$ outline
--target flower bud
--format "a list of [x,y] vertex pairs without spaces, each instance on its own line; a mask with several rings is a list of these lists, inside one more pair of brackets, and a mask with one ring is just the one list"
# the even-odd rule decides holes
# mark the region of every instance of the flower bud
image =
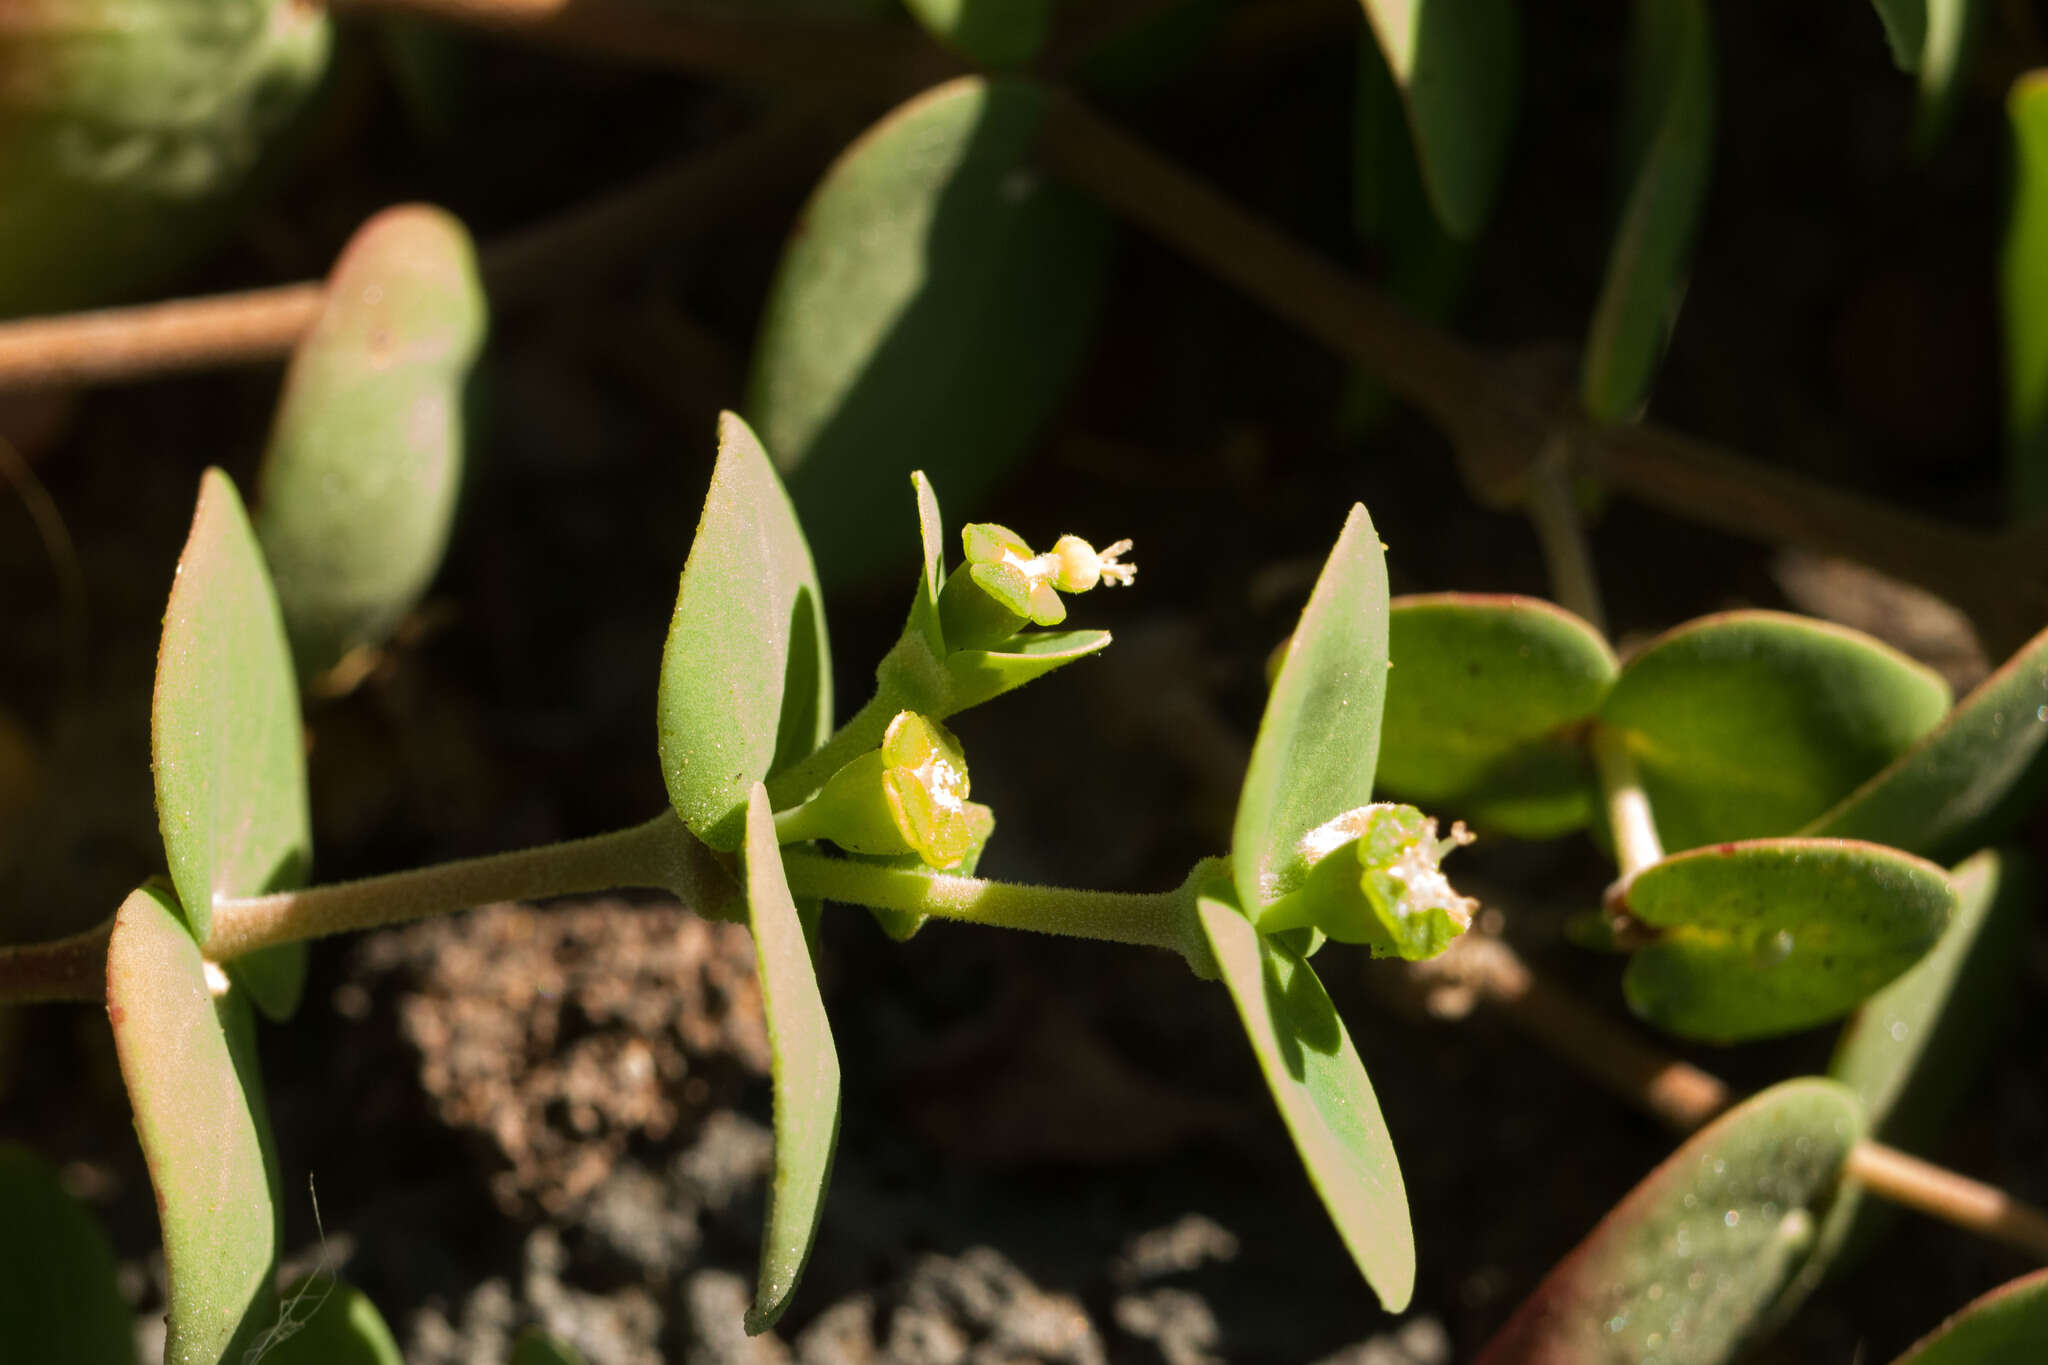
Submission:
[[1440,861],[1450,850],[1473,841],[1462,822],[1454,824],[1448,838],[1437,838],[1437,821],[1412,806],[1378,803],[1349,812],[1312,832],[1302,843],[1312,863],[1301,885],[1252,917],[1262,934],[1314,926],[1335,941],[1367,945],[1375,956],[1398,956],[1412,961],[1437,955],[1469,927],[1478,902],[1455,891],[1441,872]]
[[940,871],[958,866],[989,836],[994,824],[990,808],[967,800],[969,785],[966,765],[958,740],[945,726],[908,710],[892,719],[880,747],[842,766],[811,801],[777,816],[778,838],[783,842],[825,838],[850,852],[887,856],[913,854]]

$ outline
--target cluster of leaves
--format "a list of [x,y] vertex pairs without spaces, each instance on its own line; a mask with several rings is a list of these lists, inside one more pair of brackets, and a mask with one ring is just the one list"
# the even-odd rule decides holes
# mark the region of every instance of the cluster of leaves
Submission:
[[[1360,1057],[1309,962],[1326,934],[1412,958],[1441,950],[1459,928],[1443,899],[1410,938],[1392,865],[1428,839],[1420,814],[1364,819],[1378,788],[1496,835],[1542,839],[1585,828],[1620,854],[1622,875],[1586,936],[1632,954],[1623,989],[1634,1012],[1673,1035],[1729,1043],[1849,1019],[1827,1078],[1791,1079],[1729,1112],[1654,1171],[1528,1299],[1482,1360],[1723,1359],[1780,1320],[1869,1226],[1845,1164],[1865,1136],[1923,1142],[1952,1102],[2009,992],[2028,878],[2012,855],[1986,850],[2023,806],[2048,744],[2048,634],[2037,636],[1959,705],[1934,675],[1869,637],[1776,613],[1740,612],[1686,624],[1621,660],[1593,625],[1531,598],[1389,597],[1378,532],[1353,508],[1272,685],[1224,857],[1196,865],[1154,937],[1224,984],[1303,1163],[1358,1267],[1390,1310],[1408,1303],[1416,1256],[1398,1162]],[[1023,77],[973,78],[926,91],[854,143],[815,192],[770,291],[744,421],[729,416],[660,666],[658,753],[675,815],[753,933],[773,1048],[776,1160],[751,1330],[766,1330],[792,1299],[816,1230],[838,1130],[840,1072],[813,960],[822,898],[867,903],[894,936],[1004,893],[970,875],[989,829],[866,849],[812,799],[857,762],[902,772],[954,753],[941,721],[1107,646],[1105,632],[1062,629],[1035,589],[1004,599],[1019,621],[982,636],[946,605],[955,582],[992,584],[1011,547],[990,528],[969,528],[968,565],[952,573],[928,468],[970,503],[988,490],[1067,389],[1089,337],[1111,234],[1102,208],[1042,177],[1030,158],[1054,94]],[[305,979],[302,941],[209,961],[219,907],[305,886],[312,872],[298,692],[383,641],[435,572],[461,482],[463,393],[483,338],[483,301],[467,233],[437,210],[400,209],[367,224],[342,258],[285,383],[253,522],[225,474],[207,475],[165,619],[152,729],[167,878],[124,902],[104,943],[108,1016],[161,1212],[171,1291],[167,1360],[396,1360],[396,1347],[366,1298],[331,1281],[276,1291],[280,1190],[253,1042],[256,1015],[289,1020]],[[1514,115],[1515,9],[1506,3],[1368,3],[1360,89],[1360,225],[1388,248],[1392,287],[1419,311],[1444,311],[1491,208]],[[251,3],[162,35],[96,30],[75,44],[83,90],[154,43],[236,76],[194,78],[222,99],[193,114],[189,184],[141,183],[113,134],[91,164],[25,161],[46,193],[7,200],[0,241],[55,241],[123,194],[160,230],[120,291],[229,208],[326,60],[318,11]],[[1580,369],[1584,414],[1617,423],[1641,409],[1669,328],[1707,181],[1715,98],[1709,9],[1699,0],[1640,0],[1615,247]],[[0,1223],[46,1229],[40,1246],[0,1239],[23,1287],[54,1276],[66,1292],[8,1294],[0,1332],[41,1360],[126,1360],[131,1354],[105,1243],[36,1157],[0,1152]],[[837,582],[898,560],[867,512],[911,476],[923,548],[906,628],[877,670],[874,698],[836,726],[820,571]],[[2007,321],[2015,484],[2022,506],[2041,506],[2048,323],[2017,301]],[[915,1],[917,20],[986,66],[1022,65],[1044,44],[1050,4]],[[2048,215],[2048,102],[2025,80],[2010,101],[2023,167],[2007,262],[2010,300],[2025,300]],[[2048,1281],[2033,1276],[1984,1299],[1907,1360],[1994,1360],[2048,1318]],[[1899,65],[1922,71],[1930,139],[1955,81],[1966,4],[1879,4]],[[0,278],[0,313],[93,300],[54,264],[11,255]],[[29,148],[77,147],[66,80],[51,80],[0,131]],[[1618,789],[1638,791],[1666,854],[1639,862],[1610,820]],[[1118,936],[1027,905],[989,922]],[[30,3],[20,34],[69,33],[78,11]],[[1218,7],[1193,3],[1171,13],[1197,27]],[[564,1357],[536,1336],[521,1361]]]

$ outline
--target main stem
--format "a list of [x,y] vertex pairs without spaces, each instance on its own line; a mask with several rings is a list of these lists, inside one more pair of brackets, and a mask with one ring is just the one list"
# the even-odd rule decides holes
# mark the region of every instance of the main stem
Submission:
[[784,867],[792,893],[975,924],[1174,950],[1195,961],[1206,954],[1194,917],[1195,874],[1172,892],[1124,893],[1032,885],[887,867],[785,847]]
[[226,961],[261,948],[348,931],[414,921],[495,902],[589,893],[627,887],[656,888],[673,892],[702,917],[717,919],[739,919],[737,888],[725,866],[669,811],[639,826],[594,837],[352,881],[256,897],[216,900],[204,951],[211,960]]

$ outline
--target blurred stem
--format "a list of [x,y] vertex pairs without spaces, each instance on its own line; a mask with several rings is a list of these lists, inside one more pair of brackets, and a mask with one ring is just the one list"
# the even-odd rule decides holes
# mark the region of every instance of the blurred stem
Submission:
[[1162,893],[1123,893],[1021,884],[882,866],[793,849],[784,849],[784,865],[792,894],[983,925],[1174,950],[1194,963],[1209,959],[1194,909],[1198,883],[1215,874],[1212,860],[1202,862],[1179,888]]
[[1870,1192],[1963,1229],[2027,1253],[2037,1261],[2048,1262],[2048,1215],[1992,1186],[1968,1178],[1881,1143],[1867,1140],[1858,1143],[1848,1157],[1844,1175],[1861,1183]]
[[1623,881],[1665,857],[1651,809],[1624,733],[1596,721],[1591,728],[1591,746],[1606,805]]
[[1571,429],[1590,470],[1641,502],[1736,535],[1847,556],[1929,589],[1967,611],[1997,650],[2025,641],[2048,615],[2048,546],[2020,531],[1994,535],[1936,522],[1644,422],[1589,429],[1578,416],[1569,391],[1531,382],[1514,367],[1413,316],[1363,281],[1324,260],[1071,99],[1054,100],[1041,131],[1040,157],[1051,171],[1371,373],[1431,418],[1451,440],[1467,487],[1481,502],[1503,506],[1524,496],[1532,462],[1559,430]]
[[[606,270],[653,248],[675,244],[744,213],[813,174],[845,131],[846,106],[811,100],[769,118],[715,147],[681,158],[622,188],[483,246],[479,260],[493,306],[499,310],[570,288],[587,287]],[[0,323],[0,389],[103,383],[187,370],[275,361],[285,357],[317,320],[324,306],[325,284],[311,281],[268,289]]]
[[645,824],[593,837],[346,882],[248,898],[216,900],[204,952],[211,960],[227,961],[260,948],[348,931],[409,922],[497,902],[599,892],[628,887],[655,888],[672,892],[697,914],[708,919],[741,919],[737,887],[725,864],[689,832],[675,813],[666,811]]
[[66,1001],[87,1002],[104,999],[104,967],[113,921],[111,916],[96,927],[68,937],[34,944],[0,946],[0,1005]]
[[1608,634],[1604,610],[1589,545],[1572,486],[1567,438],[1562,435],[1554,438],[1531,468],[1524,507],[1538,536],[1556,602],[1581,617],[1603,635]]
[[[1421,963],[1410,970],[1421,979],[1470,986],[1558,1055],[1592,1075],[1607,1088],[1681,1134],[1690,1134],[1728,1108],[1736,1097],[1723,1081],[1616,1027],[1613,1022],[1535,974],[1502,939],[1474,937],[1462,942],[1435,967]],[[2048,1262],[2048,1214],[2000,1190],[1878,1142],[1864,1138],[1850,1150],[1843,1177],[1858,1181],[1871,1193]]]
[[630,0],[329,0],[335,12],[404,14],[502,34],[558,50],[578,52],[625,64],[815,90],[829,86],[888,87],[905,93],[962,71],[960,63],[910,25],[666,9]]

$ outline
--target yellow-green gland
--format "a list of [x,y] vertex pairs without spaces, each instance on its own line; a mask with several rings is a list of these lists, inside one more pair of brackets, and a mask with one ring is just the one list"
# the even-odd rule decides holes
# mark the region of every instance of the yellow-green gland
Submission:
[[1136,567],[1119,560],[1131,548],[1128,540],[1117,542],[1099,552],[1079,536],[1063,535],[1048,553],[1036,555],[1018,534],[996,523],[976,523],[962,528],[966,563],[948,577],[939,600],[941,628],[949,649],[968,650],[996,648],[1029,625],[1050,626],[1064,621],[1067,612],[1060,593],[1083,593],[1103,584],[1118,585],[1131,583]]
[[1253,915],[1255,925],[1266,935],[1309,926],[1322,930],[1331,940],[1368,946],[1375,956],[1398,956],[1412,961],[1437,955],[1469,927],[1478,902],[1455,891],[1440,870],[1442,856],[1473,839],[1459,822],[1447,838],[1437,838],[1437,822],[1412,806],[1378,803],[1348,813],[1312,832],[1303,847],[1315,857],[1301,886]]
[[777,816],[777,833],[782,843],[824,838],[850,852],[886,856],[914,854],[932,868],[944,870],[959,866],[991,833],[994,821],[990,808],[967,800],[969,785],[966,763],[958,741],[942,724],[909,711],[899,713],[888,726],[881,747],[842,766],[811,801]]

